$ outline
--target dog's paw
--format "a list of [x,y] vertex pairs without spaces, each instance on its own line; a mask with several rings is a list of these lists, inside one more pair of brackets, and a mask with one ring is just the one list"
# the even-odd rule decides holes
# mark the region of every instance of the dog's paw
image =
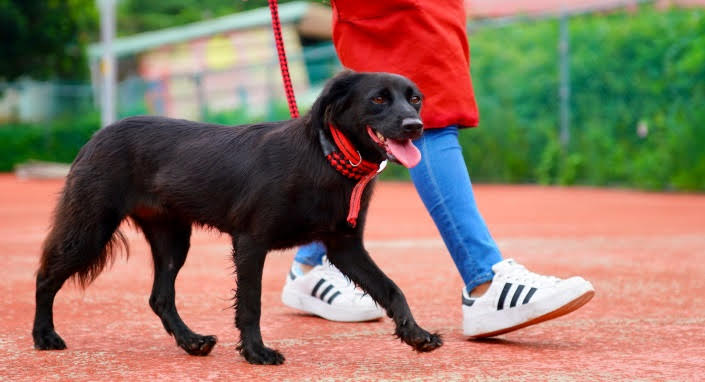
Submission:
[[421,336],[420,338],[416,338],[416,342],[410,345],[418,352],[430,352],[443,345],[442,337],[437,333],[429,333],[424,331],[425,335]]
[[423,329],[415,325],[413,328],[402,328],[397,330],[395,334],[404,342],[411,346],[416,352],[430,352],[443,345],[442,337],[436,333],[430,333]]
[[52,329],[44,330],[33,331],[34,348],[40,350],[61,350],[66,349],[66,345],[62,338]]
[[270,365],[279,365],[283,363],[285,359],[283,355],[276,350],[263,346],[240,346],[239,350],[243,357],[251,364]]
[[195,335],[195,336],[181,340],[177,340],[177,344],[187,352],[188,354],[198,356],[205,356],[209,354],[217,342],[217,336],[203,336]]

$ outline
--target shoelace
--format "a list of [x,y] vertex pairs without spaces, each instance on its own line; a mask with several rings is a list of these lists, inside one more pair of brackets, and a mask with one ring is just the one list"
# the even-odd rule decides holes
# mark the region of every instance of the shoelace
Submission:
[[351,289],[356,297],[361,297],[366,294],[361,290],[337,268],[325,258],[321,261],[323,262],[322,272],[328,282],[332,284],[337,288],[341,290]]
[[512,267],[505,275],[506,278],[515,280],[520,283],[538,286],[549,286],[554,285],[561,281],[559,278],[552,276],[546,276],[535,273],[528,270],[522,265],[511,261],[510,263]]
[[354,284],[347,278],[331,263],[324,259],[323,264],[322,271],[323,275],[327,276],[326,279],[337,287],[341,288],[349,285]]

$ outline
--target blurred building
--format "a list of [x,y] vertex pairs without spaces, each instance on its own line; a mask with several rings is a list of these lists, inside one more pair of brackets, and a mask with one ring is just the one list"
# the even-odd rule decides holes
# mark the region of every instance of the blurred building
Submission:
[[[272,32],[270,12],[266,7],[191,24],[115,39],[113,50],[118,60],[118,81],[122,82],[118,103],[124,104],[143,94],[146,112],[181,118],[199,118],[205,110],[215,112],[247,107],[249,112],[259,113],[265,110],[274,99],[284,99],[284,91],[281,83],[277,51]],[[304,55],[304,50],[316,48],[319,40],[330,37],[330,8],[315,3],[293,2],[282,4],[279,8],[283,37],[290,63],[289,67],[296,93],[304,95],[321,80],[330,76],[330,52],[322,63],[310,54]],[[88,47],[93,84],[99,86],[99,68],[102,49],[100,43]]]

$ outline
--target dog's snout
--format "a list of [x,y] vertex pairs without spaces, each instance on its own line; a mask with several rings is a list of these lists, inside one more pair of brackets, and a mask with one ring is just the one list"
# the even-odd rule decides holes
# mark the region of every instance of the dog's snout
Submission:
[[404,118],[402,121],[401,125],[404,130],[408,132],[415,132],[420,130],[423,128],[423,124],[421,120],[418,118]]

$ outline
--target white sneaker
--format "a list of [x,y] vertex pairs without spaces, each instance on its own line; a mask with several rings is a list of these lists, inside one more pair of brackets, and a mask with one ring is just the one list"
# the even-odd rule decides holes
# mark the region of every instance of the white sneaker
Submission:
[[472,298],[463,287],[462,305],[463,313],[463,334],[477,338],[495,336],[558,317],[574,311],[588,302],[594,295],[594,289],[591,283],[580,277],[573,277],[564,280],[549,276],[543,276],[529,271],[523,266],[508,258],[491,267],[495,274],[489,289],[480,297]]
[[324,257],[322,264],[315,267],[305,274],[296,271],[293,266],[288,275],[282,294],[282,302],[287,306],[319,316],[332,321],[353,322],[365,321],[377,319],[384,315],[384,310],[375,303],[373,299],[360,290]]

